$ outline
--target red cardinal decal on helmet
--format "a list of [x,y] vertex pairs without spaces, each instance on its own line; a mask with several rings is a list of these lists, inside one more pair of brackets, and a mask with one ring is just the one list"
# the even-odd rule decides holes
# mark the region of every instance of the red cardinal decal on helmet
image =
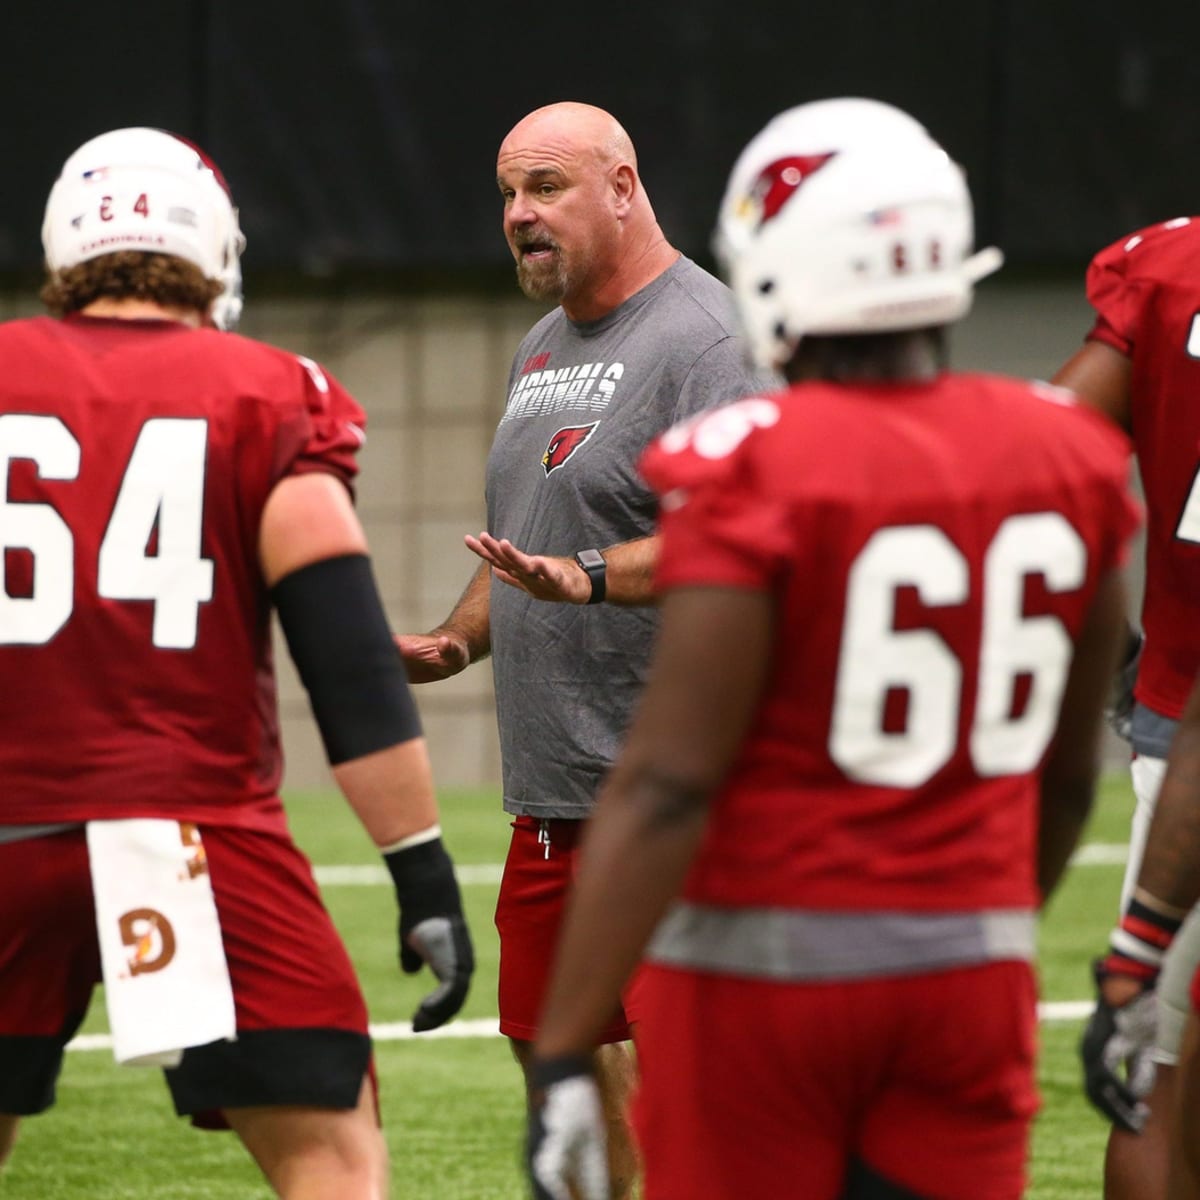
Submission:
[[782,208],[803,182],[833,158],[836,152],[829,152],[824,154],[789,156],[776,160],[763,169],[751,187],[748,199],[757,211],[756,228],[760,228],[777,215]]
[[562,428],[552,435],[541,461],[546,475],[564,465],[575,452],[594,432],[598,426],[598,421],[587,425]]

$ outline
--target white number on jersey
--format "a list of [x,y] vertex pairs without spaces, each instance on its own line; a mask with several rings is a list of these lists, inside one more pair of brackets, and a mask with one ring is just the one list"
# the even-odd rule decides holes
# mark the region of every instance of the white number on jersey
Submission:
[[[204,474],[207,444],[207,422],[201,419],[154,418],[141,427],[98,553],[98,591],[106,599],[151,601],[155,604],[152,637],[155,646],[186,650],[196,645],[199,605],[213,597],[213,563],[201,557]],[[0,417],[0,644],[44,644],[65,625],[74,608],[74,540],[69,528],[51,504],[8,501],[9,464],[15,459],[31,459],[42,479],[76,480],[80,469],[80,446],[59,417],[9,414]],[[10,596],[4,584],[3,552],[10,548],[26,548],[33,556],[33,590],[27,598]],[[157,531],[157,554],[147,553],[150,541]]]
[[[155,601],[152,642],[161,648],[188,649],[195,645],[199,604],[213,598],[213,564],[201,557],[202,509],[208,422],[201,419],[154,418],[145,422],[133,451],[99,552],[98,591],[106,599]],[[157,555],[148,555],[145,550],[157,524]]]
[[[832,759],[854,779],[891,786],[913,786],[929,778],[951,757],[957,737],[956,716],[961,689],[962,667],[943,640],[931,630],[894,630],[893,617],[896,589],[903,583],[914,587],[926,605],[951,605],[965,602],[968,592],[967,562],[942,531],[931,525],[883,528],[872,535],[850,570],[829,747]],[[907,717],[904,732],[888,732],[883,727],[884,706],[890,689],[907,689]]]
[[1200,543],[1200,469],[1198,469],[1193,478],[1175,533],[1177,539],[1194,543]]
[[[1200,468],[1194,476],[1175,531],[1175,537],[1180,540],[1200,544]],[[1194,359],[1200,358],[1200,312],[1192,317],[1185,349],[1188,356]]]
[[755,428],[770,428],[779,421],[780,411],[775,402],[759,397],[751,397],[691,417],[674,426],[663,435],[661,441],[662,448],[669,453],[678,453],[690,444],[695,453],[703,458],[716,460],[730,455]]
[[[951,649],[932,629],[895,630],[895,598],[899,587],[914,587],[925,606],[964,604],[969,597],[969,564],[960,550],[934,525],[886,527],[873,534],[850,570],[829,744],[831,758],[848,776],[865,783],[913,788],[926,782],[952,759],[957,744],[963,670]],[[977,694],[968,750],[975,769],[982,777],[1016,773],[1033,768],[1051,739],[1072,653],[1072,641],[1058,618],[1023,614],[1026,579],[1041,573],[1050,592],[1067,592],[1082,586],[1086,572],[1086,546],[1061,513],[1044,513],[1012,516],[1002,523],[986,554],[983,571],[982,630]],[[888,693],[900,690],[907,695],[905,728],[894,732],[883,728]],[[1012,715],[1014,690],[1021,675],[1031,679],[1028,700],[1019,716]]]
[[[32,459],[41,477],[50,480],[74,480],[80,469],[80,446],[68,430],[57,418],[20,414],[0,415],[0,644],[41,644],[53,637],[71,615],[74,599],[74,545],[70,530],[54,508],[46,504],[8,502],[10,463],[15,459]],[[26,597],[10,596],[4,584],[6,569],[5,554],[9,548],[23,548],[33,553],[33,593]]]

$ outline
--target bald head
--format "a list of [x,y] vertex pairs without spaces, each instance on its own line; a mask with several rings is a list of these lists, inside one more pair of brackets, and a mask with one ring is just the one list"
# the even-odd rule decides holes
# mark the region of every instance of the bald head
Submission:
[[514,126],[501,145],[499,157],[532,147],[545,148],[558,146],[563,152],[589,159],[604,170],[625,163],[636,173],[637,163],[634,147],[626,131],[612,115],[599,107],[583,103],[567,101],[541,107],[530,113]]

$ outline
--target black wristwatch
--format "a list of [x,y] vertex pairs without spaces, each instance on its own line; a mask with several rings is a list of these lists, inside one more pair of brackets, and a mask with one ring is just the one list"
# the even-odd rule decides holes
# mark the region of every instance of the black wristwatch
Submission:
[[606,593],[606,561],[598,549],[586,549],[577,552],[574,557],[577,563],[590,578],[592,591],[587,604],[597,604],[604,601]]

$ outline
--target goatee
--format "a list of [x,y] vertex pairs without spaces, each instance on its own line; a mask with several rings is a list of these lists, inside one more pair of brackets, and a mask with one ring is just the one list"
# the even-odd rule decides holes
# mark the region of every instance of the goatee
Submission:
[[556,253],[552,260],[534,263],[523,258],[517,261],[516,271],[519,285],[526,297],[539,301],[560,301],[566,293],[566,281],[560,258]]

